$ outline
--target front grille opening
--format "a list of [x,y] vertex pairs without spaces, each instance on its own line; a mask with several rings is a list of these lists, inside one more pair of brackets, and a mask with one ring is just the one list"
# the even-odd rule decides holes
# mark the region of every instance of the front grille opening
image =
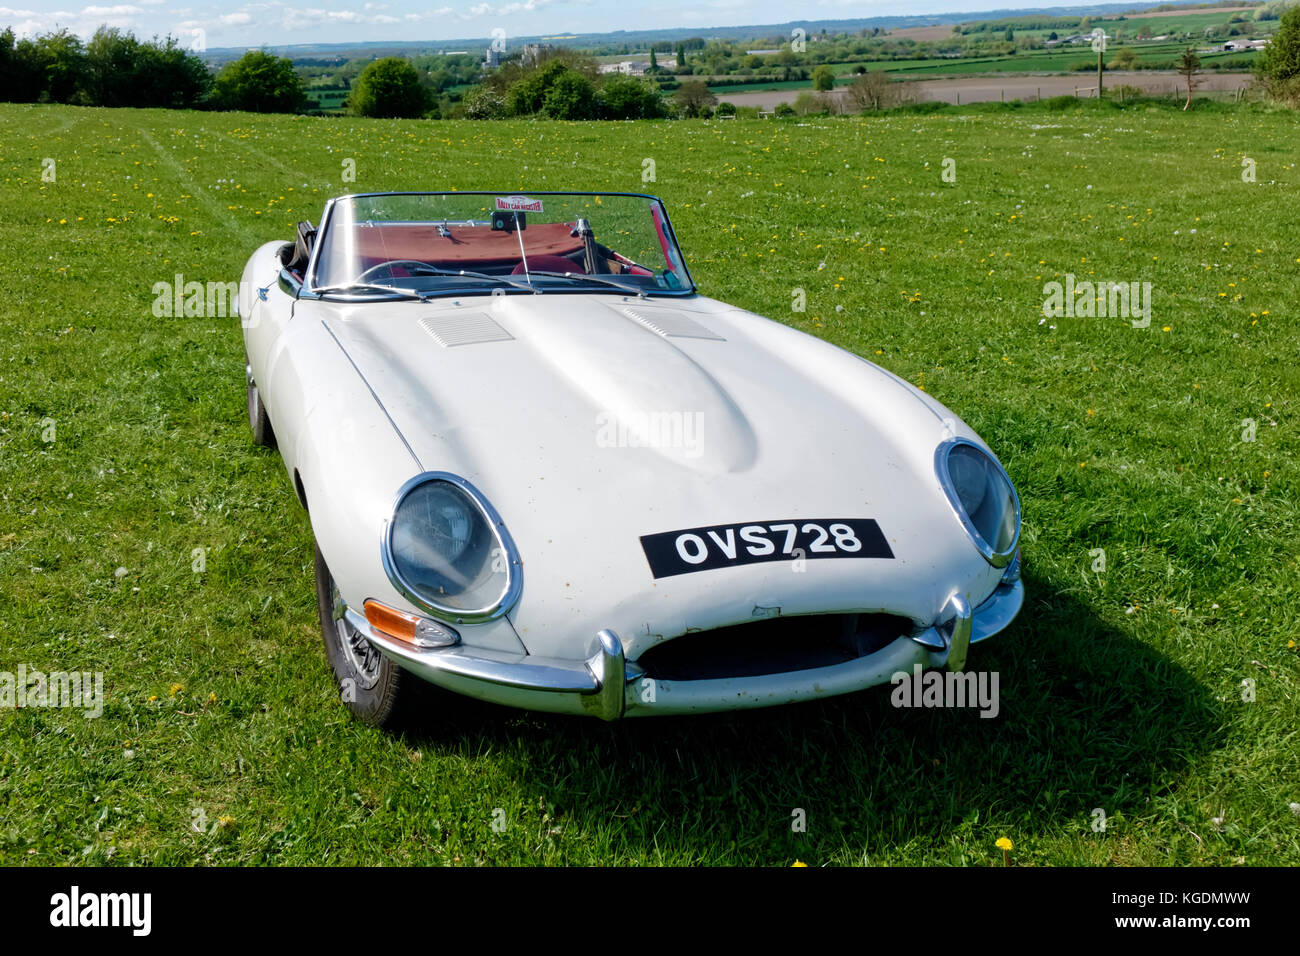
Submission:
[[688,633],[649,648],[636,662],[653,679],[681,681],[760,676],[831,666],[847,662],[878,651],[900,637],[914,633],[914,623],[908,618],[887,614],[838,614],[771,618],[712,630]]

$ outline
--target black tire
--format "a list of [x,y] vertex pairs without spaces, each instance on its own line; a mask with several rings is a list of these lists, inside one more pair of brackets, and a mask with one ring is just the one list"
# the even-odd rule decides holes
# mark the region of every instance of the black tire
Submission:
[[276,445],[276,440],[267,411],[261,399],[260,394],[252,376],[251,365],[246,361],[247,401],[249,422],[255,444],[274,449]]
[[400,667],[382,655],[344,618],[335,615],[342,606],[332,575],[318,546],[315,550],[315,572],[318,609],[327,658],[333,672],[340,698],[355,717],[367,725],[389,729],[414,722],[436,688]]

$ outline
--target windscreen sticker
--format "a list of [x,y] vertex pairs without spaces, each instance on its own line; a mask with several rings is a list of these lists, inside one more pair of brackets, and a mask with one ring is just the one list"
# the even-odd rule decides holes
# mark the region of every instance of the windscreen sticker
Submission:
[[543,204],[541,200],[536,200],[523,196],[516,195],[505,197],[496,197],[495,202],[496,210],[534,212],[539,213],[543,211]]
[[640,536],[640,541],[654,579],[719,568],[765,562],[841,558],[872,558],[893,559],[894,555],[875,519],[787,519],[774,521],[731,524],[687,529]]

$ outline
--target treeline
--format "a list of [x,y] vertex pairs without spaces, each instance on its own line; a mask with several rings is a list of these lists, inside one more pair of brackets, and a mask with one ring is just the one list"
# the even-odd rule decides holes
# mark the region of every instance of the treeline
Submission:
[[201,58],[172,39],[143,41],[114,27],[102,26],[85,42],[66,29],[17,40],[10,28],[0,32],[0,101],[58,103],[86,106],[298,112],[311,106],[292,61],[258,50],[250,51],[215,74]]
[[550,51],[535,61],[525,63],[518,60],[508,62],[467,93],[463,103],[463,116],[472,119],[491,119],[511,117],[540,116],[561,120],[624,119],[649,119],[670,116],[673,111],[654,82],[618,73],[601,74],[595,60],[583,54],[561,48]]
[[66,29],[31,38],[16,39],[11,28],[0,32],[0,99],[15,102],[52,102],[91,106],[193,108],[210,94],[214,80],[203,60],[179,46],[174,39],[142,41],[115,28],[101,27],[87,43]]

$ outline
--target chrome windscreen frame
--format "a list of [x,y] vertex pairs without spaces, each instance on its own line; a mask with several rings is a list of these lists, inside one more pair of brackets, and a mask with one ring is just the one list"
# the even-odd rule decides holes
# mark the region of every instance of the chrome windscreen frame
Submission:
[[[477,488],[460,476],[445,472],[430,471],[419,474],[402,485],[398,492],[381,536],[381,558],[384,570],[393,586],[418,608],[438,619],[452,624],[477,624],[495,620],[509,613],[517,603],[523,589],[522,562],[516,546],[499,514]],[[506,582],[498,597],[486,606],[473,609],[464,609],[442,605],[421,594],[401,576],[393,556],[392,547],[396,512],[403,500],[414,489],[432,481],[441,481],[454,485],[472,501],[486,520],[500,551],[506,558]]]
[[[950,507],[985,560],[994,568],[1005,568],[1017,553],[1021,529],[1021,509],[1017,491],[1000,462],[981,445],[967,438],[955,437],[941,442],[936,449],[934,460],[935,471]],[[952,451],[957,446],[967,446],[975,450],[992,466],[1005,482],[1010,492],[1014,513],[1015,532],[1009,546],[1003,551],[997,551],[977,530],[963,506],[952,481],[947,459]]]

